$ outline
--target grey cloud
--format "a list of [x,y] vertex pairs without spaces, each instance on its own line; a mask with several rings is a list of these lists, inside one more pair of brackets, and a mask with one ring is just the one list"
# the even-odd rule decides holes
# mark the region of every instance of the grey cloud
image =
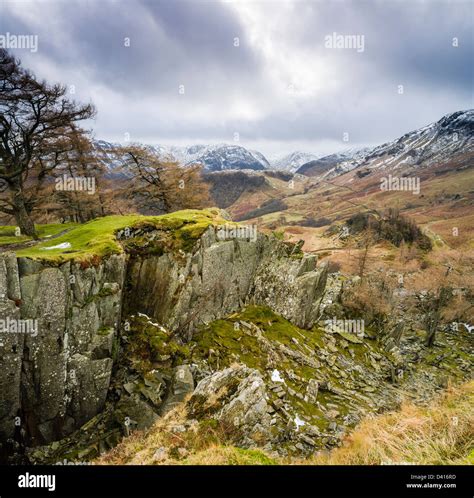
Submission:
[[[188,80],[197,93],[207,90],[210,75],[229,87],[235,80],[233,72],[238,71],[240,76],[251,77],[259,70],[258,60],[245,45],[236,50],[233,46],[234,36],[243,36],[244,30],[236,16],[220,3],[194,2],[190,0],[170,1],[166,0],[150,1],[136,0],[132,2],[103,1],[89,2],[75,0],[64,2],[44,2],[44,17],[37,18],[29,27],[19,16],[11,16],[2,23],[2,29],[14,32],[28,31],[40,34],[42,52],[66,69],[81,66],[88,72],[95,83],[101,83],[121,92],[145,94],[160,91],[175,91],[179,84],[185,84]],[[63,44],[57,44],[56,32],[60,32],[67,41]],[[48,15],[48,8],[54,4],[54,15]],[[124,47],[124,38],[130,38],[130,47]]]
[[[84,82],[77,97],[88,100],[93,96],[99,112],[95,128],[97,136],[118,139],[126,130],[136,137],[155,142],[188,139],[229,141],[236,130],[245,140],[280,141],[285,151],[285,142],[296,141],[339,140],[345,130],[356,143],[384,141],[440,118],[445,113],[472,107],[473,70],[472,5],[469,1],[405,2],[392,1],[328,2],[296,1],[291,6],[277,2],[244,3],[242,7],[217,1],[181,0],[89,1],[49,1],[43,3],[37,16],[32,17],[5,2],[1,4],[0,32],[37,33],[41,36],[39,54],[19,53],[27,66],[48,79],[51,66],[66,81],[79,78]],[[302,53],[308,54],[304,66],[309,73],[323,67],[318,91],[291,100],[281,88],[291,82],[291,76],[275,76]],[[324,48],[324,36],[333,32],[365,35],[365,52]],[[282,13],[264,43],[252,42],[253,28],[241,10],[249,7],[262,11],[256,35],[265,30],[274,13]],[[271,46],[288,48],[288,60],[275,68],[267,52]],[[178,87],[185,84],[186,98],[179,97]],[[123,47],[124,37],[131,37],[131,47]],[[452,37],[459,37],[459,48],[452,47]],[[404,84],[405,94],[397,95],[398,84]],[[240,37],[240,47],[233,47],[233,37]],[[305,82],[295,81],[304,89]],[[239,106],[245,111],[238,115]]]

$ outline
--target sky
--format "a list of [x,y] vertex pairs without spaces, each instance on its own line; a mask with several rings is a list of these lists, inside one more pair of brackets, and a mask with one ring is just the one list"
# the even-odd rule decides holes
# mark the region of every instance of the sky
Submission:
[[154,0],[56,0],[14,1],[0,0],[0,35],[27,35],[37,37],[37,46],[10,50],[40,78],[67,85],[70,97],[82,102],[93,102],[98,110],[95,120],[86,124],[98,139],[120,142],[127,140],[166,145],[229,143],[255,149],[272,158],[297,150],[322,154],[359,146],[380,144],[437,120],[447,113],[474,107],[474,5],[473,1],[309,0]]

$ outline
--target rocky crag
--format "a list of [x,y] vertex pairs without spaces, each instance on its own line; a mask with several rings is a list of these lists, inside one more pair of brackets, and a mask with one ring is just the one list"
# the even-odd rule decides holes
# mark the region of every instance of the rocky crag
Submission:
[[215,223],[187,223],[185,232],[145,222],[115,233],[122,249],[119,253],[87,264],[72,261],[54,264],[3,254],[0,260],[0,308],[2,316],[39,320],[37,336],[12,334],[4,338],[0,350],[1,374],[0,437],[5,458],[36,463],[92,460],[135,430],[144,430],[177,407],[184,415],[177,432],[193,431],[213,421],[224,429],[230,441],[241,448],[261,447],[284,456],[305,455],[339,445],[344,435],[366,415],[396,408],[406,395],[424,403],[451,381],[462,381],[470,376],[473,358],[472,337],[463,332],[440,332],[435,348],[426,349],[418,330],[405,334],[398,346],[382,344],[373,334],[359,335],[325,325],[323,313],[337,297],[336,285],[326,288],[327,268],[298,247],[258,233],[257,237],[222,239],[218,224],[228,223],[222,217]]
[[[315,258],[305,256],[298,250],[271,237],[260,235],[254,240],[244,239],[218,240],[215,225],[199,231],[199,236],[188,237],[183,249],[169,250],[165,240],[170,234],[152,225],[117,233],[125,251],[91,263],[68,261],[62,264],[16,257],[14,253],[0,254],[0,316],[6,323],[10,320],[34,324],[31,333],[3,333],[0,345],[0,389],[2,396],[0,407],[0,438],[4,448],[32,447],[61,439],[75,431],[104,410],[114,368],[118,370],[121,336],[126,334],[127,318],[130,314],[145,313],[171,333],[178,345],[188,342],[199,325],[217,319],[250,303],[267,304],[303,327],[311,327],[317,317],[319,302],[323,293],[326,273],[324,267],[316,268]],[[167,386],[166,392],[180,391],[176,379]]]
[[0,386],[2,397],[0,416],[0,434],[3,440],[17,436],[35,443],[51,441],[77,428],[97,413],[104,405],[112,369],[112,351],[120,316],[123,283],[125,274],[125,257],[113,256],[96,267],[83,268],[78,264],[68,262],[56,268],[7,253],[0,256],[0,314],[3,319],[14,318],[35,325],[31,333],[5,333],[1,335],[0,353],[1,363]]

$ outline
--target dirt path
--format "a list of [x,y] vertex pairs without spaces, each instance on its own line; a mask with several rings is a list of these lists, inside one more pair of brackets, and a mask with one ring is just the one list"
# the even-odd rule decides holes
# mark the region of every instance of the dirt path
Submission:
[[434,232],[430,229],[430,223],[428,223],[423,227],[422,228],[425,233],[435,244],[439,244],[439,246],[444,247],[449,247],[449,245],[443,240],[441,236]]
[[72,230],[74,228],[68,228],[54,235],[48,237],[44,237],[37,240],[32,240],[19,243],[8,244],[0,246],[0,253],[11,251],[14,251],[34,246],[42,242],[56,239]]

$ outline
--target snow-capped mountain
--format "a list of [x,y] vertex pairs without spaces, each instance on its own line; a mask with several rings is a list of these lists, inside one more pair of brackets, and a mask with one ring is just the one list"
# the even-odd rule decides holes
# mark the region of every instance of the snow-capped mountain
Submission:
[[[231,170],[249,170],[260,171],[270,169],[283,170],[308,176],[320,176],[327,179],[340,175],[357,168],[371,169],[376,168],[422,168],[443,162],[461,154],[474,154],[474,109],[448,114],[436,122],[417,130],[407,133],[396,140],[371,148],[351,148],[332,154],[320,157],[315,154],[297,151],[275,160],[270,163],[260,152],[247,149],[241,146],[228,144],[179,146],[146,145],[161,160],[178,162],[184,166],[200,164],[208,173]],[[119,145],[99,140],[94,143],[112,170],[123,161],[113,150]]]
[[318,176],[334,169],[343,164],[352,164],[353,162],[357,162],[364,158],[372,149],[367,147],[363,148],[349,148],[342,151],[321,157],[302,164],[296,171],[296,173],[308,176]]
[[205,154],[208,146],[204,145],[194,145],[190,146],[181,146],[161,147],[177,161],[181,164],[185,165],[189,164],[193,164],[197,158],[198,158],[203,154]]
[[456,157],[474,155],[474,110],[466,110],[448,114],[436,122],[419,129],[410,132],[393,141],[368,149],[361,149],[353,153],[349,151],[341,154],[333,154],[303,165],[296,171],[309,176],[321,176],[327,179],[343,174],[356,168],[373,169],[389,169],[394,170],[401,169],[405,171],[442,164]]
[[293,173],[297,171],[299,167],[306,163],[317,159],[322,156],[312,153],[303,152],[299,151],[296,151],[277,158],[271,161],[271,169],[286,171]]
[[183,148],[173,147],[170,152],[176,157],[176,159],[184,165],[201,164],[207,172],[211,172],[227,170],[240,170],[244,169],[257,170],[263,170],[269,168],[269,162],[260,152],[249,150],[241,146],[235,145],[220,144],[211,146],[197,145]]
[[[159,158],[164,161],[175,161],[185,166],[193,165],[197,164],[202,165],[205,171],[210,172],[229,170],[241,170],[245,169],[254,170],[263,170],[269,168],[269,163],[265,157],[260,152],[249,150],[241,146],[222,144],[216,145],[195,145],[182,147],[176,146],[146,145],[147,148]],[[112,169],[121,163],[121,159],[117,155],[115,151],[119,145],[101,140],[97,140],[94,144],[102,154],[104,154]]]
[[417,130],[407,133],[395,141],[386,143],[374,148],[361,162],[359,166],[363,165],[372,168],[399,168],[404,166],[425,167],[444,161],[460,153],[465,153],[474,150],[474,110],[466,110],[448,114],[436,122]]

